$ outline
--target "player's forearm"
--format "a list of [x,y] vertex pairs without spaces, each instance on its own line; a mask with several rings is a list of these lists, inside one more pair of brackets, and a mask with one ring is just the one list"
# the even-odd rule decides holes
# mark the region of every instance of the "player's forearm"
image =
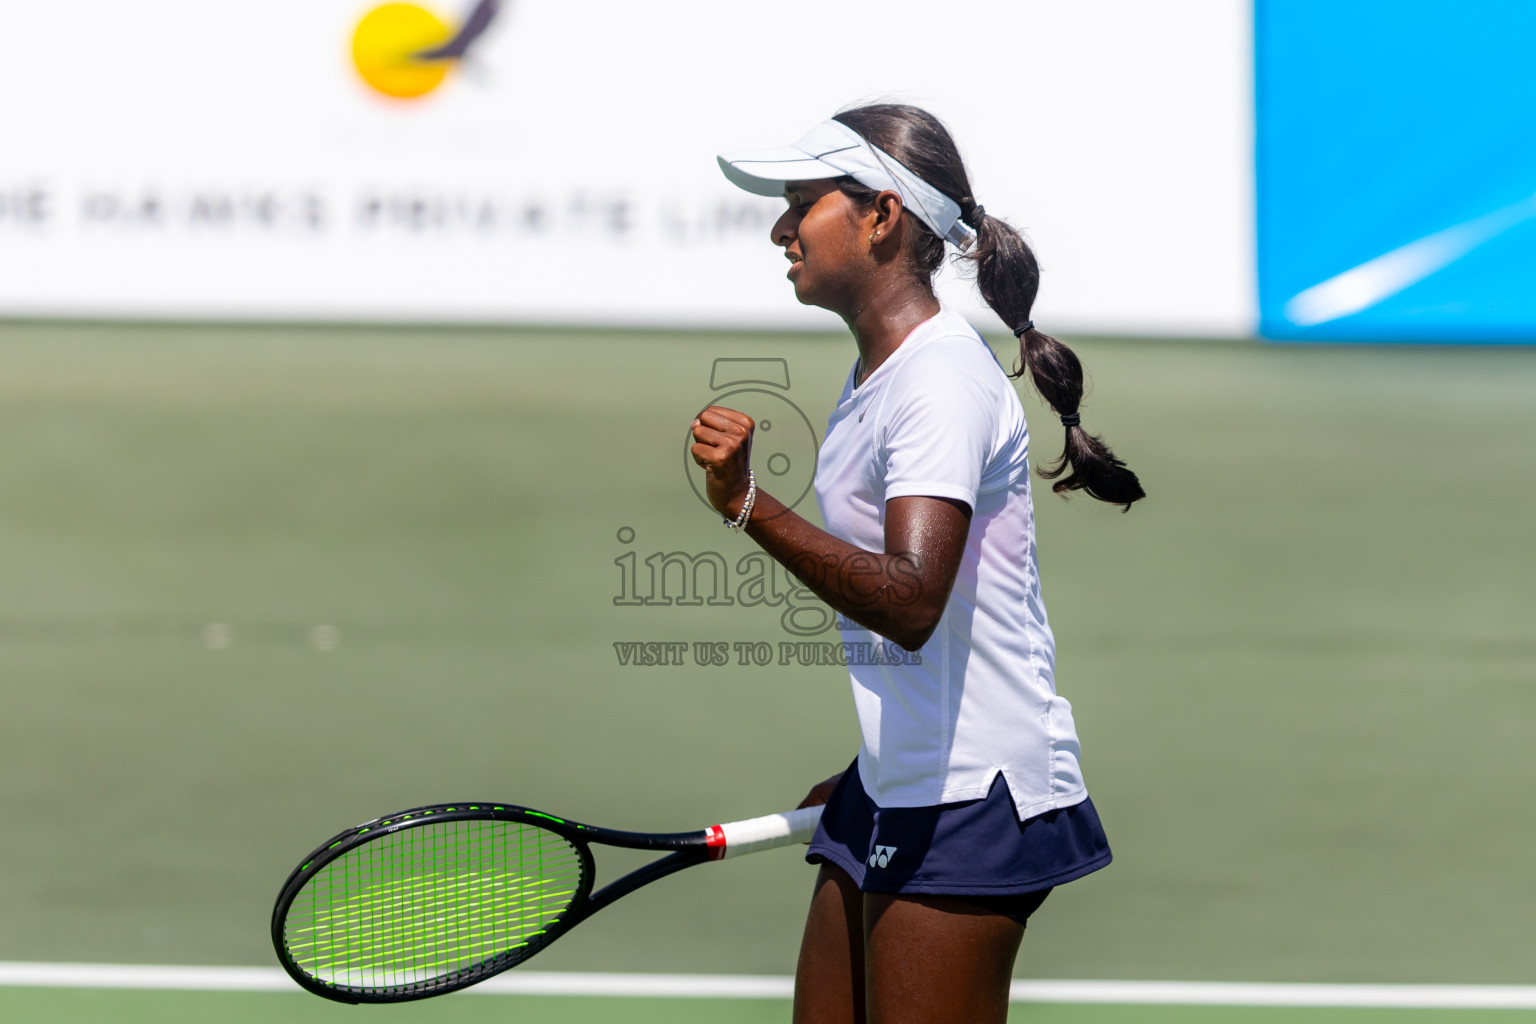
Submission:
[[862,549],[824,531],[759,489],[745,532],[833,610],[908,650],[918,650],[932,633],[944,608],[930,599],[938,584],[925,578],[921,557],[911,552],[889,554]]

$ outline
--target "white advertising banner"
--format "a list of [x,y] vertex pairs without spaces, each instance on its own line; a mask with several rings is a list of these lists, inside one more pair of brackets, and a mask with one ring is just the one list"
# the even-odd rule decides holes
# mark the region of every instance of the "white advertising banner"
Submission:
[[[848,2],[771,6],[700,0],[433,0],[432,4],[267,0],[255,5],[189,0],[83,0],[57,5],[0,0],[9,46],[0,73],[0,316],[832,327],[831,314],[798,306],[767,231],[784,204],[735,190],[717,170],[715,153],[789,143],[842,106],[878,98],[926,105],[950,124],[967,159],[978,201],[1027,232],[1045,268],[1036,317],[1048,330],[1249,335],[1254,324],[1250,9],[1246,0],[983,0]],[[987,329],[998,328],[966,282],[945,282],[944,292]]]

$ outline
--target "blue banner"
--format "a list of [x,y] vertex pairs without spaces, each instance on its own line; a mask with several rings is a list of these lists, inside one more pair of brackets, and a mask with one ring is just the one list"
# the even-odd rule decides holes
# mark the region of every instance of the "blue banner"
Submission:
[[1536,342],[1536,1],[1508,0],[1257,0],[1255,9],[1258,249],[1260,332],[1270,339],[1296,340],[1467,342]]

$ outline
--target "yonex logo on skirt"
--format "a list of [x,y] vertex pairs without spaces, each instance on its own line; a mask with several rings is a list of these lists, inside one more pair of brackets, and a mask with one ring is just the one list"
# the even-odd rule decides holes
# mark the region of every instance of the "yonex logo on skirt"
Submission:
[[876,845],[867,862],[869,867],[885,868],[897,852],[897,847]]

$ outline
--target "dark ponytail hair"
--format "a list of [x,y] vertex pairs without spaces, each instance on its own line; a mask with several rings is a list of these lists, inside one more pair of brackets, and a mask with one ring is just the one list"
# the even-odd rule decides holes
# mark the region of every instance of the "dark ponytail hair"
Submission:
[[[1038,471],[1043,478],[1054,480],[1053,491],[1061,494],[1080,489],[1098,500],[1123,505],[1125,510],[1145,495],[1135,474],[1096,436],[1090,434],[1076,421],[1083,392],[1083,368],[1076,354],[1065,344],[1033,327],[1029,317],[1039,286],[1039,265],[1033,252],[1020,234],[1003,220],[986,214],[974,198],[957,147],[945,126],[927,111],[905,104],[873,104],[841,112],[834,117],[961,205],[962,219],[977,232],[977,242],[962,258],[974,262],[978,287],[985,301],[1020,339],[1020,362],[1011,376],[1018,378],[1027,368],[1038,392],[1066,422],[1065,448],[1059,461]],[[915,269],[929,281],[944,261],[945,243],[914,215],[911,222],[919,227],[910,257]],[[841,190],[859,201],[870,202],[877,193],[848,177],[837,182]],[[1069,465],[1072,472],[1057,481]]]

